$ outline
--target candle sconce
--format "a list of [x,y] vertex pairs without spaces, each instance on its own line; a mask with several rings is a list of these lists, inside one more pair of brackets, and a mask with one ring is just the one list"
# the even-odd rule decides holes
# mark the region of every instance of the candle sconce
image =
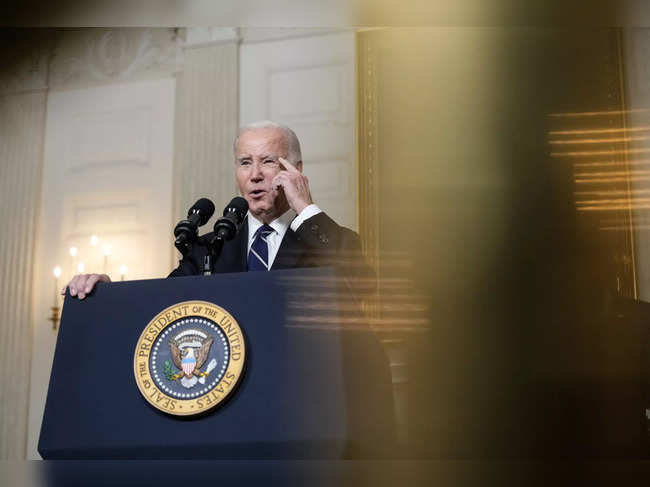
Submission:
[[[86,272],[99,272],[101,268],[104,274],[110,275],[113,268],[114,263],[119,261],[120,255],[114,255],[112,246],[107,242],[102,240],[96,235],[91,235],[88,245],[80,247],[76,246],[69,247],[64,263],[65,273],[59,265],[53,268],[54,284],[55,285],[53,302],[50,308],[50,314],[47,319],[52,322],[52,329],[57,330],[60,322],[62,310],[62,299],[59,294],[61,282],[68,282],[76,274],[82,274]],[[122,263],[119,267],[119,277],[120,281],[126,280],[127,266]]]
[[61,275],[61,269],[58,265],[53,269],[54,281],[54,297],[53,304],[51,308],[51,314],[48,319],[52,322],[52,329],[57,330],[60,319],[59,296],[59,278]]
[[59,321],[60,321],[60,310],[58,306],[52,306],[51,309],[51,314],[48,320],[52,322],[52,328],[53,330],[57,330]]

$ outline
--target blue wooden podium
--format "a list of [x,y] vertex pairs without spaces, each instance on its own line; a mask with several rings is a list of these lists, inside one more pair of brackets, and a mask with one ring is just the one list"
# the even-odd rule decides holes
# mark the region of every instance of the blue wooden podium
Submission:
[[[333,269],[305,269],[282,271],[246,273],[121,282],[98,285],[91,295],[81,301],[66,295],[39,443],[39,453],[46,459],[292,459],[383,457],[393,446],[393,407],[386,357],[372,330],[360,326],[346,327],[351,311],[341,311],[336,295],[350,297],[343,281]],[[226,309],[240,324],[246,339],[246,367],[238,386],[226,401],[204,415],[187,417],[171,416],[152,407],[140,394],[134,376],[133,361],[136,342],[151,319],[162,310],[177,303],[192,300],[208,301]]]

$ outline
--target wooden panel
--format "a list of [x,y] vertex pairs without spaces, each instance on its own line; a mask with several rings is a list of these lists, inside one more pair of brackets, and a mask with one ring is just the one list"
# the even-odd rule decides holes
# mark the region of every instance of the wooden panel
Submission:
[[329,65],[309,66],[296,69],[271,70],[269,74],[269,99],[270,107],[269,111],[272,119],[282,119],[294,123],[314,122],[323,123],[349,123],[350,110],[345,104],[346,75],[348,71],[345,64],[334,63]]
[[152,112],[151,108],[128,109],[96,113],[80,113],[71,120],[71,129],[76,137],[68,139],[68,146],[66,150],[68,170],[90,169],[106,165],[125,165],[130,164],[146,166],[150,164],[151,154],[151,122]]

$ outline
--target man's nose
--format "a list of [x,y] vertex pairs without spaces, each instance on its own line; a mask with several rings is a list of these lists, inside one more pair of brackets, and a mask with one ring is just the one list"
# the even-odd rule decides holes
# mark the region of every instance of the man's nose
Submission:
[[251,169],[250,177],[251,181],[256,182],[258,182],[264,179],[264,176],[262,172],[261,167],[258,163],[253,163]]

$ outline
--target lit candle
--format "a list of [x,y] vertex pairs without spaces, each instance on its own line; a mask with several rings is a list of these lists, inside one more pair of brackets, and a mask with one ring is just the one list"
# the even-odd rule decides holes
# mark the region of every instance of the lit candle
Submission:
[[109,245],[105,245],[104,248],[104,268],[103,270],[104,274],[108,274],[109,261],[109,257],[111,253],[111,249]]
[[59,266],[55,266],[53,270],[54,280],[54,300],[53,305],[54,307],[58,307],[59,284],[59,278],[61,274],[61,269]]
[[70,276],[74,275],[75,267],[75,262],[78,251],[77,247],[73,247],[75,246],[69,248],[70,262]]
[[[99,240],[99,237],[96,235],[92,235],[90,238],[90,243],[91,247],[93,247],[97,248]],[[98,269],[98,262],[96,262],[96,258],[94,254],[92,253],[91,252],[91,257],[89,257],[90,261],[90,266]]]
[[121,265],[120,268],[120,277],[121,281],[124,281],[127,270],[127,266],[125,265]]

